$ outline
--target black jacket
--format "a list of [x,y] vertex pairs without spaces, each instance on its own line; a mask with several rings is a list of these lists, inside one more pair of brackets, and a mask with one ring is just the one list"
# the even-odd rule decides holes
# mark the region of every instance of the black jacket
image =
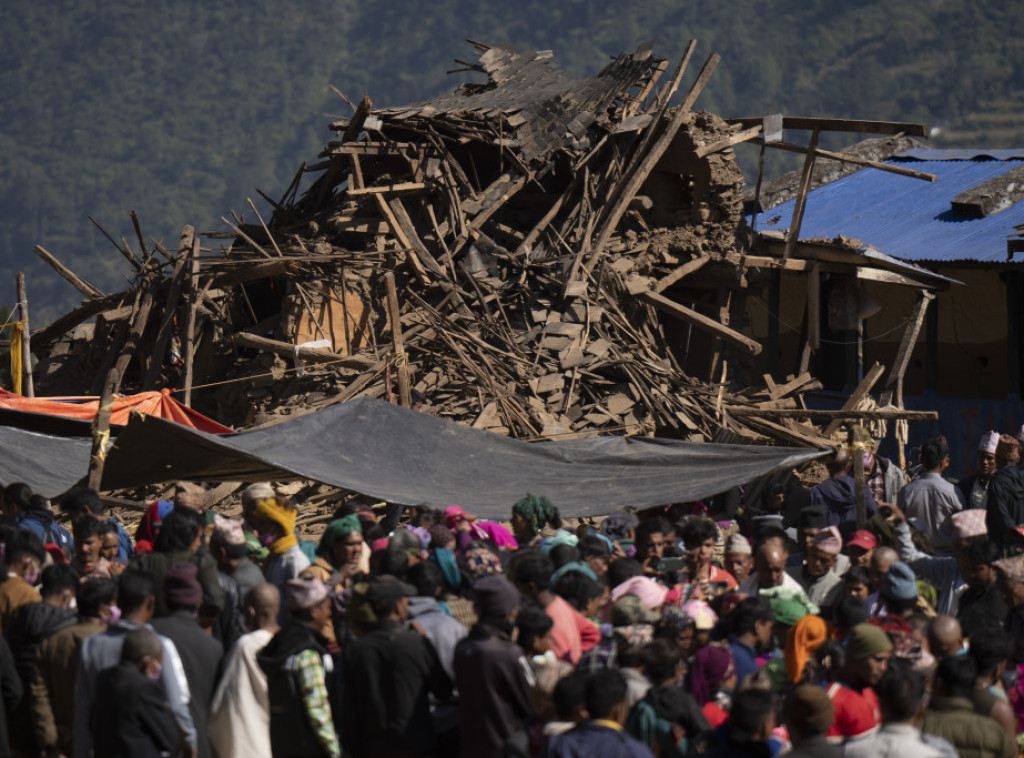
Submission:
[[156,632],[170,639],[177,650],[184,669],[190,692],[189,708],[198,736],[198,751],[200,758],[212,757],[212,750],[208,739],[206,726],[209,708],[220,675],[223,658],[223,648],[221,644],[203,631],[190,612],[179,610],[168,616],[152,619],[151,624]]
[[8,731],[8,721],[7,714],[11,713],[21,701],[24,692],[22,682],[16,670],[15,663],[9,647],[5,639],[0,636],[0,697],[3,706],[0,710],[0,758],[6,758],[11,755]]
[[310,724],[302,699],[297,671],[292,669],[290,662],[294,657],[307,650],[312,650],[322,657],[326,654],[325,639],[303,621],[291,619],[257,655],[257,661],[267,675],[270,705],[270,735],[272,751],[275,758],[313,758],[327,754]]
[[[26,687],[31,683],[35,667],[35,654],[40,642],[60,629],[77,622],[76,610],[58,608],[44,602],[37,602],[24,605],[19,609],[14,621],[3,631],[14,659],[15,666],[22,683]],[[27,753],[37,753],[42,746],[37,744],[29,710],[29,699],[25,697],[9,715],[9,739],[12,747]]]
[[468,636],[457,644],[454,657],[454,669],[459,698],[462,739],[459,754],[465,758],[496,758],[504,755],[504,748],[509,739],[526,729],[535,714],[531,694],[529,666],[520,648],[511,642],[507,633],[482,622],[475,625]]
[[178,748],[182,740],[160,683],[150,680],[131,664],[123,663],[99,673],[90,718],[94,755],[106,758],[157,758]]
[[1009,609],[1004,600],[996,582],[992,582],[979,592],[968,588],[962,594],[959,601],[959,606],[956,616],[960,623],[963,634],[968,639],[974,636],[975,632],[980,631],[995,624],[1002,623],[1006,617]]
[[357,758],[368,757],[390,758],[428,754],[434,751],[436,744],[430,712],[428,693],[444,701],[451,695],[452,684],[429,641],[420,634],[408,630],[398,621],[386,620],[346,646],[343,652],[341,671],[344,683],[341,712],[343,727],[341,734],[348,752]]
[[1001,547],[1009,542],[1019,542],[1020,538],[1015,538],[1010,530],[1019,525],[1024,524],[1024,476],[1016,465],[1008,464],[994,473],[989,483],[986,510],[986,524],[989,536]]

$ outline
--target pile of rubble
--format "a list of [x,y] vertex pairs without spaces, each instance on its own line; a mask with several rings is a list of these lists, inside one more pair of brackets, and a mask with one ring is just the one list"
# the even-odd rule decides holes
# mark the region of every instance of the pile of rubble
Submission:
[[[249,222],[225,219],[227,231],[204,235],[225,245],[203,247],[191,226],[184,229],[177,252],[145,241],[137,223],[138,247],[111,240],[134,267],[135,278],[127,291],[107,295],[37,250],[87,297],[81,306],[31,337],[37,357],[36,392],[42,395],[99,394],[115,369],[118,391],[173,388],[185,402],[235,428],[266,424],[360,396],[378,397],[520,439],[561,438],[599,433],[654,434],[692,439],[820,444],[823,436],[812,425],[729,412],[741,408],[797,408],[800,393],[821,387],[806,373],[780,385],[754,378],[748,363],[762,345],[741,333],[742,309],[732,307],[729,292],[762,274],[744,262],[752,241],[742,218],[743,182],[731,147],[761,130],[691,109],[719,60],[711,54],[678,106],[671,106],[695,47],[693,41],[671,76],[649,46],[618,57],[590,79],[576,80],[553,63],[549,52],[526,52],[474,43],[479,58],[464,68],[485,76],[433,101],[375,110],[368,98],[352,104],[353,116],[331,124],[337,134],[314,165],[302,166],[291,185],[264,219],[253,204]],[[690,347],[698,334],[709,346],[699,357]]]

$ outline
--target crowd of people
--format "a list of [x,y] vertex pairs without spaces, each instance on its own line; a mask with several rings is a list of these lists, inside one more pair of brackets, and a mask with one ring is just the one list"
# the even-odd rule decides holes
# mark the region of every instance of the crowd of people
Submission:
[[898,467],[871,448],[863,449],[866,493],[859,516],[850,450],[839,450],[828,463],[829,478],[812,488],[772,484],[748,502],[740,489],[705,501],[632,512],[626,509],[570,529],[547,498],[531,494],[511,505],[511,527],[478,518],[459,507],[374,510],[358,499],[339,507],[316,542],[296,533],[297,507],[268,483],[252,484],[243,491],[241,519],[205,510],[203,488],[180,482],[173,500],[151,503],[132,538],[92,490],[76,486],[54,505],[72,526],[69,534],[46,501],[20,483],[3,489],[0,557],[7,568],[0,586],[0,756],[214,756],[229,758],[462,756],[466,758],[682,758],[689,755],[885,758],[1011,758],[1024,725],[1024,481],[1017,438],[990,432],[980,441],[975,474],[954,484],[942,475],[950,463],[946,440],[934,437],[920,447],[920,474],[907,483]]

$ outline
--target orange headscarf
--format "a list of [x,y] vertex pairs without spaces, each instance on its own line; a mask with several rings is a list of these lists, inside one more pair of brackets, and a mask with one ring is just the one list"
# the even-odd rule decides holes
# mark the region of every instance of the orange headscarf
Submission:
[[805,665],[812,655],[829,637],[829,624],[818,615],[805,615],[790,630],[786,639],[784,656],[788,678],[795,683],[800,681]]

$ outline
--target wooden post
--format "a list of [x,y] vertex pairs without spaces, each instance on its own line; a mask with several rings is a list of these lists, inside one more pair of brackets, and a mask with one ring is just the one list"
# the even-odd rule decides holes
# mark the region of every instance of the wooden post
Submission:
[[124,372],[136,351],[150,314],[153,300],[152,295],[153,281],[150,274],[141,284],[142,292],[136,314],[130,331],[113,366],[109,371],[105,379],[97,413],[92,425],[92,442],[88,475],[88,487],[98,491],[100,487],[105,461],[105,445],[109,435],[110,417],[114,401],[114,395],[118,392]]
[[199,253],[199,241],[197,237],[193,237],[190,266],[190,270],[188,278],[188,293],[187,302],[184,307],[182,351],[184,366],[183,375],[184,405],[191,408],[191,396],[194,365],[194,337],[196,317],[198,302],[198,277],[200,268]]
[[934,293],[923,289],[919,295],[907,327],[905,331],[890,373],[880,397],[879,404],[884,407],[895,402],[898,407],[903,408],[903,379],[927,313],[929,303],[935,298]]
[[399,400],[402,407],[412,408],[408,371],[408,358],[404,351],[404,346],[399,306],[394,276],[393,272],[389,271],[384,274],[387,291],[387,307],[394,346],[395,365],[397,371],[399,390]]
[[783,257],[786,259],[791,258],[798,240],[806,203],[806,198],[810,188],[815,160],[817,146],[819,135],[819,129],[815,128],[812,133],[797,195]]
[[855,490],[856,519],[857,529],[865,529],[867,521],[866,502],[865,496],[866,488],[866,483],[863,456],[863,446],[864,442],[863,429],[859,424],[849,424],[848,442],[853,463]]
[[16,276],[16,292],[18,303],[19,320],[23,321],[22,328],[22,347],[23,387],[24,397],[34,398],[34,390],[31,360],[30,334],[27,295],[24,273],[18,272]]

